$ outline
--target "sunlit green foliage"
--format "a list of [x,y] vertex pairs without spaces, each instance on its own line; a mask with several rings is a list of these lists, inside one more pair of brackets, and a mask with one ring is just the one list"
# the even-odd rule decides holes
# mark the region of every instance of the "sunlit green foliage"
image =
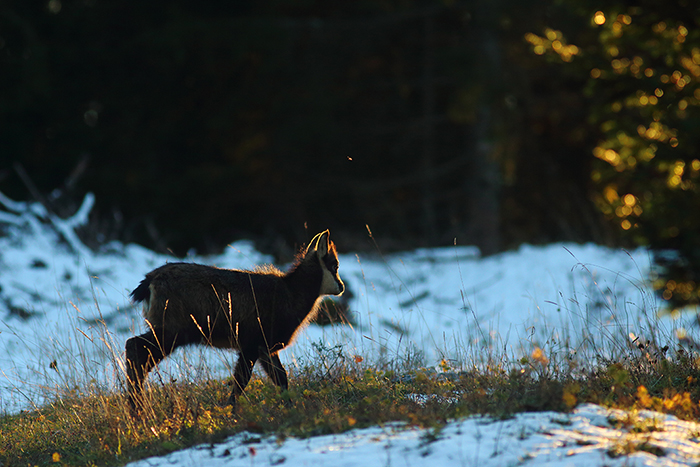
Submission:
[[[532,33],[525,36],[535,54],[544,55],[550,60],[562,62],[569,73],[588,77],[584,91],[591,101],[589,120],[599,130],[599,139],[592,151],[597,161],[590,176],[597,187],[595,201],[600,210],[638,244],[650,246],[656,253],[655,260],[660,269],[655,287],[672,308],[698,303],[700,295],[700,217],[700,134],[697,130],[700,118],[700,13],[688,2],[642,2],[635,6],[608,4],[601,11],[586,2],[573,0],[565,2],[580,12],[581,21],[589,27],[568,38],[565,32],[547,28],[542,36]],[[567,45],[567,39],[577,45]]]

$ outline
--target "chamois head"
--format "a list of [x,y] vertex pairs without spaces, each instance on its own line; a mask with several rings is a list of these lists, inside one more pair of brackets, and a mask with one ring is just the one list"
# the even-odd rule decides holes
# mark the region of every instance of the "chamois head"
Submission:
[[338,272],[339,264],[335,244],[329,240],[329,231],[327,230],[316,235],[310,242],[304,254],[304,261],[310,261],[315,255],[323,274],[319,295],[325,295],[329,294],[336,295],[341,295],[344,291],[344,284],[340,278]]

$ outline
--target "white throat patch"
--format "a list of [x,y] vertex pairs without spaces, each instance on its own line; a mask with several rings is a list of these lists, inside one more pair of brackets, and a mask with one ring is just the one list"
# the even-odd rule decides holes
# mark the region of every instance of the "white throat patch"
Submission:
[[320,265],[323,271],[323,275],[320,290],[320,295],[342,295],[342,290],[340,284],[336,281],[336,277],[332,272],[328,270],[323,262],[319,256]]

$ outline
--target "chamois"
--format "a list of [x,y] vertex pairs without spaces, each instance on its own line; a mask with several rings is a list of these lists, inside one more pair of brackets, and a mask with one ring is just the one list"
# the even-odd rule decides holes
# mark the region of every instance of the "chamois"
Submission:
[[335,246],[326,230],[313,238],[306,250],[301,252],[290,270],[285,273],[271,266],[258,267],[251,271],[222,269],[193,263],[168,263],[148,273],[131,295],[134,302],[143,302],[143,311],[150,331],[126,341],[126,362],[128,399],[132,412],[137,411],[142,400],[143,382],[148,373],[162,360],[178,347],[195,344],[238,350],[239,356],[234,375],[233,389],[228,401],[235,409],[236,401],[250,380],[255,361],[259,360],[274,384],[284,389],[288,388],[287,374],[279,359],[278,352],[288,346],[299,331],[317,315],[317,298],[328,294],[341,295],[345,287],[338,274],[338,260]]

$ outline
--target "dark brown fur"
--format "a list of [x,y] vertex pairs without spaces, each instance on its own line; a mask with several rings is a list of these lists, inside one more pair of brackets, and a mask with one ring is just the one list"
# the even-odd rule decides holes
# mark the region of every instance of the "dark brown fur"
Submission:
[[336,246],[328,239],[330,234],[326,231],[314,237],[307,249],[286,274],[271,266],[257,268],[253,271],[231,270],[190,263],[170,263],[151,271],[131,294],[134,302],[144,302],[144,313],[150,329],[146,333],[129,339],[126,344],[126,355],[129,401],[132,409],[137,409],[145,378],[149,371],[176,348],[184,345],[199,344],[239,350],[239,357],[234,376],[234,387],[228,402],[233,405],[249,381],[254,364],[258,359],[274,383],[284,389],[288,386],[286,370],[282,366],[277,353],[291,343],[298,332],[316,315],[316,300],[323,294],[342,294],[344,286],[338,275]]

